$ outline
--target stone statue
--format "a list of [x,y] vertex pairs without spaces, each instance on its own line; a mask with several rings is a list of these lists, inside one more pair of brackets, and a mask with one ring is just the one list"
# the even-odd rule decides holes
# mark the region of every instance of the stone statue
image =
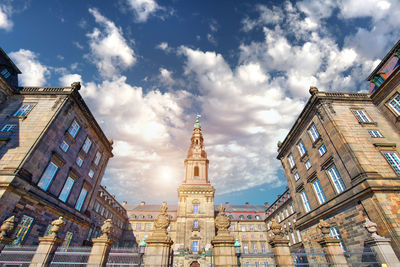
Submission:
[[215,225],[218,230],[218,235],[229,232],[228,228],[229,228],[231,223],[229,218],[225,213],[225,207],[222,205],[220,205],[219,208],[219,212],[215,220]]
[[65,221],[64,221],[62,216],[59,217],[59,218],[51,222],[52,227],[50,228],[50,232],[51,232],[50,236],[57,237],[57,235],[61,228],[65,226]]
[[310,86],[309,93],[312,95],[316,95],[314,94],[318,93],[318,88],[314,86]]
[[373,222],[367,217],[365,220],[364,226],[371,235],[371,237],[375,238],[380,237],[382,237],[377,234],[377,224]]
[[108,238],[109,234],[112,232],[113,228],[112,220],[110,219],[106,219],[108,220],[105,220],[101,228],[101,230],[103,234],[101,237],[104,238]]
[[170,219],[167,213],[168,208],[166,203],[164,201],[160,209],[161,213],[155,218],[154,223],[155,230],[161,230],[165,232],[165,233],[168,231],[166,231],[170,223]]
[[15,222],[15,216],[11,216],[3,222],[0,229],[1,231],[0,235],[0,239],[6,238],[11,230],[14,228]]
[[81,85],[80,82],[74,82],[71,84],[72,90],[80,90],[81,89]]
[[282,233],[282,228],[280,224],[274,219],[271,222],[271,227],[270,225],[271,230],[274,235],[274,237],[281,237]]
[[330,226],[329,223],[328,223],[325,221],[321,219],[318,225],[318,227],[321,231],[321,234],[322,232],[324,238],[327,237],[331,237],[329,236],[330,230],[329,231]]

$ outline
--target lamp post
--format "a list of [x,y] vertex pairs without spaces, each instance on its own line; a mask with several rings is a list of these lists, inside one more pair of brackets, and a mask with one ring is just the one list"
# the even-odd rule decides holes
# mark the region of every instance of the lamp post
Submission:
[[147,243],[146,245],[145,238],[143,238],[139,245],[139,253],[140,257],[139,266],[140,267],[143,260],[143,255],[145,254],[145,250]]
[[235,249],[235,253],[237,257],[237,263],[238,267],[242,266],[240,264],[241,249],[241,245],[238,239],[236,238],[234,245]]

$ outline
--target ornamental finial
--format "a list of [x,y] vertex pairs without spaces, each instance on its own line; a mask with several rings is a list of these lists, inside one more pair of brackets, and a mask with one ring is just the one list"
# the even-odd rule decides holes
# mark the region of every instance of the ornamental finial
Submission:
[[194,129],[195,128],[201,129],[201,124],[200,126],[199,118],[202,116],[198,114],[196,116],[196,120],[194,125]]

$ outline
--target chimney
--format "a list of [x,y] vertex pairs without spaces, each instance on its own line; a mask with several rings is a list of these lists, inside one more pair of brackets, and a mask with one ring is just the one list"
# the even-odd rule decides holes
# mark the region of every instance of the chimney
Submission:
[[141,201],[140,205],[143,206],[145,205],[145,201]]
[[264,205],[265,207],[269,207],[269,203],[267,202],[265,202]]
[[246,202],[245,205],[248,206],[250,205],[249,202]]
[[127,201],[123,201],[122,204],[122,206],[125,206],[127,203]]

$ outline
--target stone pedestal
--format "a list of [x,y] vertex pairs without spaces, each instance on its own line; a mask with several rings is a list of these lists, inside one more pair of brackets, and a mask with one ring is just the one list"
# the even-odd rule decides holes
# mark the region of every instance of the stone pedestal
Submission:
[[173,243],[172,239],[166,234],[164,230],[155,230],[152,236],[145,240],[147,244],[146,249],[144,257],[144,267],[169,267],[169,261],[170,257],[171,247]]
[[276,236],[271,240],[269,242],[270,246],[271,245],[273,253],[274,253],[275,261],[277,266],[294,266],[293,259],[292,259],[289,247],[289,240],[281,237],[280,236]]
[[375,253],[379,262],[383,264],[385,264],[390,267],[400,266],[400,262],[395,253],[390,243],[390,239],[386,238],[377,235],[366,241],[366,242],[372,249]]
[[320,245],[322,246],[330,264],[330,266],[337,267],[344,267],[348,266],[347,261],[344,255],[343,250],[340,244],[340,240],[330,237],[325,237],[319,241]]
[[94,239],[92,239],[93,244],[87,265],[89,267],[105,267],[108,259],[109,252],[110,252],[113,241],[106,236],[101,236],[101,237]]
[[220,234],[214,238],[211,242],[213,246],[214,262],[214,266],[217,267],[225,266],[230,267],[237,267],[237,258],[235,255],[235,249],[234,245],[235,241],[233,237],[228,234],[226,235],[220,235]]
[[62,242],[63,240],[59,239],[56,235],[49,235],[51,236],[40,237],[39,240],[39,244],[30,264],[30,267],[45,267],[50,266],[50,262],[52,261],[54,254],[58,247]]

